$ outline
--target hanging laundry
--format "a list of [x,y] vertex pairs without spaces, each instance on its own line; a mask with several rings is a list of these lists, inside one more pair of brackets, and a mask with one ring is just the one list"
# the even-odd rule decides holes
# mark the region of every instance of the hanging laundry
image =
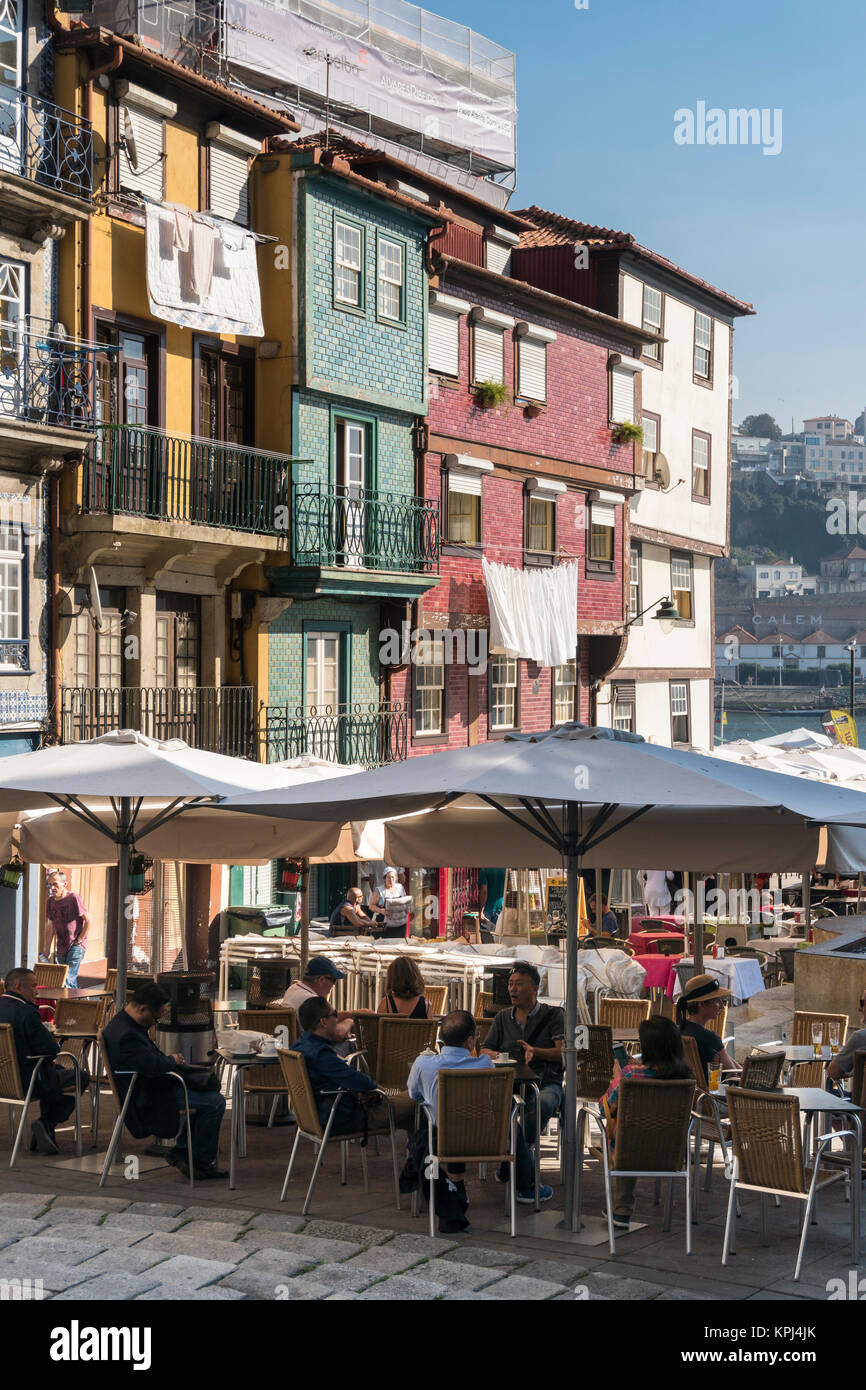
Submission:
[[215,245],[219,238],[219,234],[212,223],[193,215],[191,222],[191,231],[189,255],[189,284],[193,294],[203,302],[209,297],[213,282]]
[[483,558],[482,567],[490,614],[490,650],[537,662],[540,666],[559,666],[574,658],[577,644],[577,565],[572,563],[543,569],[523,569],[489,562]]
[[189,252],[192,220],[190,212],[183,208],[174,208],[175,223],[174,232],[174,244],[180,252],[185,253]]
[[[255,237],[243,228],[219,219],[148,201],[145,206],[147,283],[150,310],[156,317],[196,330],[259,337],[264,336]],[[183,251],[184,230],[178,212],[185,213],[189,228],[188,250]]]

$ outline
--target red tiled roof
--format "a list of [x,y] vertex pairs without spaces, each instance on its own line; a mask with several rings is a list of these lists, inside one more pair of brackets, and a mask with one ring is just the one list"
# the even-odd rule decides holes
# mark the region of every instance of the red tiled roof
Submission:
[[802,644],[819,645],[836,645],[841,644],[841,639],[831,636],[820,628],[804,637],[793,639]]
[[755,313],[753,305],[746,301],[742,301],[704,280],[692,274],[668,259],[638,243],[631,233],[599,227],[577,221],[534,205],[517,210],[517,215],[527,219],[535,224],[534,229],[521,234],[521,248],[534,246],[567,245],[578,241],[590,244],[601,250],[627,250],[671,272],[731,307],[737,314],[750,315]]
[[736,638],[739,643],[755,643],[761,640],[738,624],[722,634],[718,635],[715,639],[717,643],[725,641],[731,638]]

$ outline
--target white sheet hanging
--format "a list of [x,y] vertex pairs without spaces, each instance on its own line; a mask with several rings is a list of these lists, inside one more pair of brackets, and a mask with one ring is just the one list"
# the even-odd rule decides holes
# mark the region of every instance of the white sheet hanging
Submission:
[[[150,309],[154,316],[193,329],[260,337],[264,334],[255,240],[246,230],[220,220],[196,214],[186,252],[177,244],[185,239],[178,231],[177,209],[148,201],[145,206],[147,287]],[[199,228],[212,227],[208,248]],[[193,277],[190,262],[195,254],[197,258],[196,272]]]
[[540,569],[523,569],[489,562],[483,558],[482,567],[490,614],[490,644],[492,650],[534,661],[545,667],[559,666],[574,658],[577,644],[577,565],[573,563]]

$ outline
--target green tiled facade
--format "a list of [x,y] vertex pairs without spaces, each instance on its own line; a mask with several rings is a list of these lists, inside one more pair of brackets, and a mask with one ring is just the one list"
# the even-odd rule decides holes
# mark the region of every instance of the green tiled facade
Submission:
[[270,626],[268,701],[271,705],[288,705],[293,709],[303,706],[304,690],[304,649],[303,634],[305,629],[325,630],[336,625],[351,623],[352,630],[347,639],[346,665],[347,671],[347,702],[379,704],[379,605],[374,602],[363,604],[347,604],[324,599],[294,603]]

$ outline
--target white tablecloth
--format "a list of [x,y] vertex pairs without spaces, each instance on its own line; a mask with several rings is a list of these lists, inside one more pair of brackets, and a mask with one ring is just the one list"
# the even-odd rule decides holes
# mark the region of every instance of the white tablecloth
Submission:
[[[731,990],[731,1005],[738,1005],[751,996],[764,990],[764,985],[759,962],[750,958],[732,958],[723,960],[711,959],[704,962],[704,973],[717,977],[722,987]],[[682,992],[678,978],[674,986],[674,999]],[[683,957],[681,964],[693,964],[692,958]]]

